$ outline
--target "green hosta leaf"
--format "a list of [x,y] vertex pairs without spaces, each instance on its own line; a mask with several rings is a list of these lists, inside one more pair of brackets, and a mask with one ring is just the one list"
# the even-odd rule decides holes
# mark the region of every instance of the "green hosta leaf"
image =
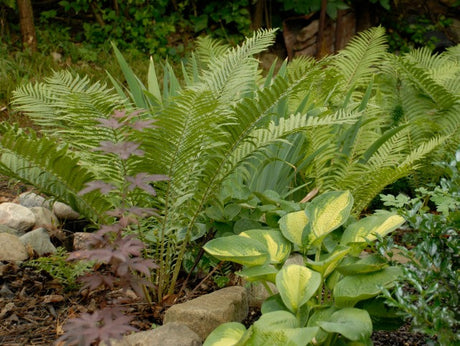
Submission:
[[327,254],[327,256],[323,256],[320,261],[315,261],[307,260],[307,266],[320,273],[325,278],[335,269],[343,258],[347,255],[351,248],[347,247],[340,246],[331,254]]
[[349,257],[346,261],[337,267],[337,269],[341,274],[346,275],[364,274],[378,271],[388,266],[387,261],[378,254],[373,254],[360,259]]
[[293,265],[288,265],[282,268],[276,277],[276,285],[280,293],[282,299],[287,308],[291,311],[295,313],[298,311],[299,307],[306,303],[314,294],[320,285],[321,281],[321,275],[318,273],[300,265],[292,264]]
[[305,209],[305,213],[309,222],[306,226],[302,238],[304,247],[308,246],[311,244],[318,247],[322,241],[328,234],[342,225],[349,217],[353,204],[353,197],[349,191],[334,191],[332,192],[325,193],[315,198]]
[[262,303],[261,310],[262,314],[266,314],[270,312],[277,311],[289,311],[289,309],[285,306],[281,297],[279,293],[274,295],[273,295],[268,298]]
[[277,263],[283,263],[290,254],[291,250],[291,246],[290,242],[285,239],[279,230],[259,229],[253,229],[255,230],[250,230],[240,233],[240,236],[249,238],[254,239],[260,242],[265,245],[268,251],[270,258],[270,263],[276,264]]
[[[308,320],[307,326],[310,327],[314,327],[319,326],[319,322],[328,321],[332,315],[333,313],[337,311],[337,308],[333,307],[321,307],[313,313],[309,319]],[[325,341],[329,334],[325,331],[321,329],[317,332],[316,338],[317,344],[321,344]]]
[[275,283],[276,278],[276,274],[279,273],[277,269],[271,265],[264,265],[260,266],[255,266],[244,269],[236,273],[243,277],[250,282],[256,281],[263,280],[269,281]]
[[297,346],[306,345],[312,341],[318,331],[319,327],[304,328],[300,328],[298,320],[292,313],[285,311],[274,311],[262,315],[258,321],[256,321],[252,327],[253,333],[245,345],[249,346],[272,345],[283,345]]
[[235,235],[233,236],[223,237],[211,240],[203,246],[204,250],[213,256],[221,260],[230,261],[244,265],[253,266],[265,264],[269,259],[269,254],[264,244],[254,239]]
[[400,312],[397,308],[391,307],[386,304],[386,298],[371,298],[371,299],[359,302],[356,307],[362,309],[366,310],[369,314],[371,318],[374,330],[395,330],[401,327],[404,323],[404,319],[399,312]]
[[302,246],[302,237],[303,231],[308,222],[307,216],[303,210],[284,215],[279,221],[280,229],[284,237],[291,241],[293,243],[300,247]]
[[335,285],[333,292],[333,297],[334,295],[336,305],[340,307],[347,307],[354,306],[359,301],[374,297],[381,293],[380,287],[389,288],[393,286],[395,280],[401,275],[402,271],[399,267],[389,267],[379,271],[367,274],[362,274],[346,276]]
[[368,311],[354,308],[344,308],[333,313],[330,317],[328,321],[318,321],[317,324],[324,330],[330,333],[338,333],[353,341],[364,341],[370,338],[372,331],[372,323]]
[[240,340],[243,336],[246,331],[245,325],[235,322],[231,322],[222,324],[216,328],[213,332],[211,332],[204,342],[203,346],[229,346],[236,345]]
[[344,232],[341,241],[342,244],[346,245],[350,243],[372,241],[376,239],[376,233],[382,237],[391,232],[400,226],[405,222],[404,218],[396,214],[388,212],[378,214],[366,217],[348,226]]

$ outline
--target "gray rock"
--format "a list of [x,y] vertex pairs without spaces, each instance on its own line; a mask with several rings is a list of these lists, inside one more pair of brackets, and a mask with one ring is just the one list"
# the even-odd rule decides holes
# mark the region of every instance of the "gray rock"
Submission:
[[[200,346],[202,343],[198,335],[183,324],[172,322],[154,329],[136,333],[126,336],[121,340],[111,341],[111,346]],[[101,343],[101,345],[106,345],[106,343]]]
[[301,266],[305,266],[305,262],[304,258],[301,254],[297,253],[294,253],[289,256],[289,257],[285,262],[283,266],[286,266],[292,264],[296,264]]
[[7,233],[12,234],[18,236],[22,235],[22,233],[12,228],[5,225],[0,224],[0,233]]
[[[258,282],[248,283],[247,287],[248,289],[248,303],[250,307],[255,307],[260,308],[263,302],[272,295],[265,287],[262,283]],[[303,266],[305,265],[304,259],[302,255],[298,253],[292,253],[289,257],[285,262],[283,266],[293,264],[297,264]],[[279,292],[275,284],[268,282],[268,285],[272,293],[275,294]]]
[[81,216],[69,206],[61,202],[55,202],[53,205],[53,209],[52,209],[57,218],[61,220],[76,220]]
[[268,292],[266,288],[262,283],[259,282],[249,283],[248,290],[248,303],[250,307],[255,307],[260,308],[263,302],[273,294],[278,293],[278,288],[277,290],[276,285],[270,282],[267,283],[272,292],[272,293]]
[[42,227],[48,229],[54,229],[59,226],[59,222],[56,216],[48,209],[44,207],[31,207],[30,209],[35,216],[35,223],[34,227],[37,228]]
[[19,204],[25,207],[31,208],[32,207],[44,207],[49,209],[50,208],[49,203],[45,198],[32,192],[25,192],[21,194],[20,194],[18,198],[18,200]]
[[35,217],[33,213],[26,207],[13,203],[8,202],[0,204],[0,224],[2,224],[19,231],[19,232],[23,232],[28,230],[32,228],[35,223]]
[[39,228],[34,230],[27,233],[19,238],[23,242],[25,246],[29,245],[39,256],[50,253],[55,253],[56,249],[50,240],[50,236],[45,228]]
[[184,324],[197,334],[203,341],[217,327],[222,323],[235,321],[240,322],[244,320],[248,313],[248,299],[245,287],[235,286],[225,288],[215,292],[205,295],[199,297],[181,304],[176,304],[167,310],[163,321],[165,325],[172,322],[176,322]]
[[0,233],[0,261],[23,261],[27,259],[28,255],[26,249],[24,245],[18,237],[14,235],[6,233]]

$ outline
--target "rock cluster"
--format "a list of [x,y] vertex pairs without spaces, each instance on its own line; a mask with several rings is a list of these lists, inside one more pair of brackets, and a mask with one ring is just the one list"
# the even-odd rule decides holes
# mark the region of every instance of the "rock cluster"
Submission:
[[53,203],[47,200],[43,197],[32,192],[25,192],[19,196],[17,203],[8,202],[0,204],[0,261],[23,261],[27,259],[35,253],[40,256],[57,251],[50,239],[50,233],[59,228],[64,220],[74,220],[79,218],[78,214],[68,206],[60,202]]

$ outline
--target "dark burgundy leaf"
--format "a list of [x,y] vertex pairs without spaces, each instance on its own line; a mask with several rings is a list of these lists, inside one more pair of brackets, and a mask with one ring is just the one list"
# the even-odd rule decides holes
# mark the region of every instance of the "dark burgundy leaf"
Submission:
[[96,119],[101,125],[98,126],[114,129],[117,129],[125,125],[121,122],[120,122],[115,118],[106,119],[104,118],[99,118],[97,119]]
[[106,194],[116,189],[116,187],[112,184],[101,181],[93,181],[85,184],[86,187],[79,192],[78,195],[83,195],[95,190],[100,190],[101,194]]
[[110,141],[102,141],[100,147],[94,149],[101,151],[109,153],[113,153],[117,155],[124,160],[128,159],[132,155],[143,156],[144,154],[143,150],[138,149],[140,145],[139,143],[127,141],[125,142],[119,142],[115,143]]

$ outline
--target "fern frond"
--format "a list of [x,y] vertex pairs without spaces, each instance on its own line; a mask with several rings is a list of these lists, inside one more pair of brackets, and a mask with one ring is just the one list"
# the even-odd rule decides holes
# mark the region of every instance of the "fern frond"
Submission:
[[443,86],[434,80],[425,69],[418,67],[412,63],[399,58],[398,66],[400,70],[406,77],[408,81],[412,83],[413,86],[431,99],[436,105],[437,109],[447,109],[453,105],[455,101],[455,97]]
[[107,216],[103,213],[112,207],[111,202],[95,192],[81,196],[77,194],[84,188],[86,183],[96,180],[95,176],[87,169],[80,165],[78,158],[70,154],[68,148],[59,146],[55,140],[44,136],[38,138],[34,132],[26,133],[3,124],[0,129],[1,135],[0,144],[2,151],[0,158],[0,171],[7,176],[15,177],[36,187],[43,193],[53,196],[77,210],[85,217],[95,222],[102,220]]
[[240,97],[253,90],[256,74],[258,70],[258,62],[252,57],[259,53],[274,43],[276,29],[270,30],[260,30],[254,33],[252,37],[245,40],[242,45],[227,51],[225,55],[213,58],[209,61],[208,69],[203,72],[202,77],[202,82],[205,88],[214,92],[224,102],[230,102],[240,95]]
[[374,72],[374,66],[378,65],[380,61],[383,57],[386,51],[387,47],[385,35],[385,31],[383,27],[376,27],[360,33],[351,40],[348,45],[333,58],[332,63],[336,68],[338,72],[343,78],[343,89],[347,91],[352,90],[357,83],[367,83]]

